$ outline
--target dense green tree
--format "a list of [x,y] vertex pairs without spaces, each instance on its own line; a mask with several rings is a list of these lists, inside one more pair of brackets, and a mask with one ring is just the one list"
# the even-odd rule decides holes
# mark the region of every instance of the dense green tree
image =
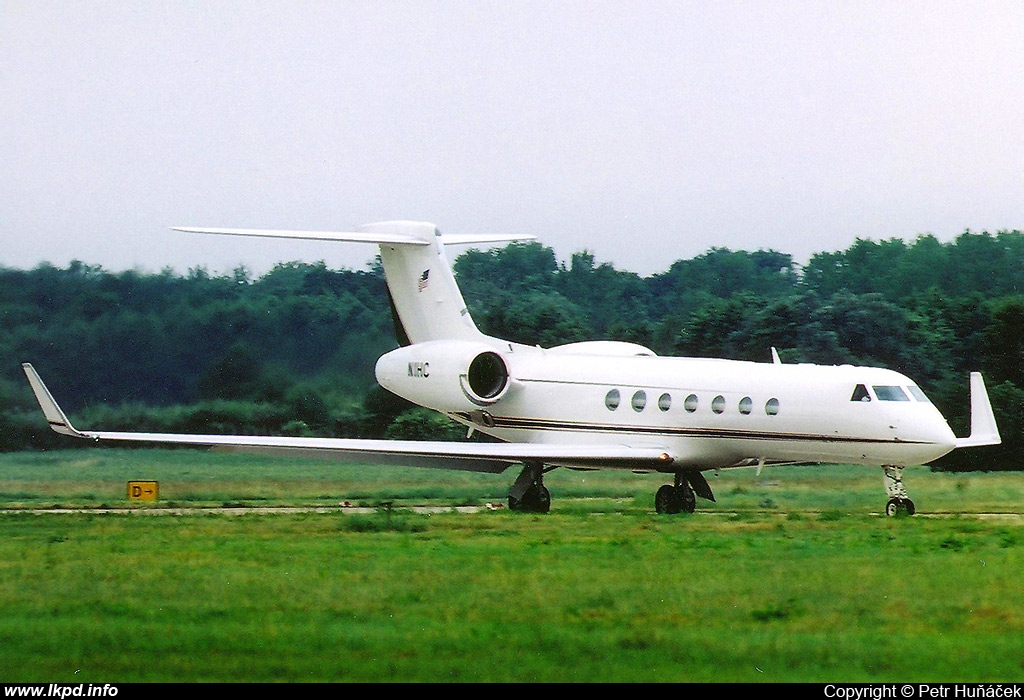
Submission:
[[798,276],[791,256],[773,251],[732,251],[725,248],[715,248],[694,259],[675,261],[665,273],[653,275],[648,281],[653,315],[688,314],[711,299],[727,299],[738,293],[749,293],[765,298],[773,298],[793,293],[798,282]]
[[545,292],[537,291],[507,297],[503,303],[493,305],[486,309],[480,324],[483,331],[489,334],[524,344],[548,347],[590,339],[594,336],[581,310],[558,293],[553,291]]
[[987,363],[985,368],[993,382],[1009,382],[1024,389],[1024,297],[1017,296],[996,300],[991,304],[991,319],[985,333]]
[[650,339],[638,335],[642,329],[651,329],[648,314],[651,302],[650,292],[642,278],[634,273],[619,271],[608,263],[596,264],[592,253],[584,251],[572,255],[570,267],[560,271],[557,277],[557,290],[584,314],[588,326],[594,336],[616,340],[628,340],[634,342],[647,343]]

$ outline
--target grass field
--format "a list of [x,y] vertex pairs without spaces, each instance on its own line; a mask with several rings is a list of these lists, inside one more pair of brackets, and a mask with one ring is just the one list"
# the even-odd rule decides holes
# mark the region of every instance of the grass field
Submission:
[[[414,514],[404,506],[500,503],[514,474],[500,476],[282,461],[188,451],[94,450],[0,456],[0,579],[0,677],[6,682],[259,681],[752,681],[972,682],[1019,681],[1024,674],[1024,521],[1024,474],[933,474],[924,468],[907,470],[905,480],[922,516],[890,519],[878,515],[885,501],[881,470],[846,467],[745,470],[708,474],[719,503],[700,502],[693,516],[656,516],[652,504],[661,476],[611,472],[552,472],[545,480],[554,497],[552,512],[544,517],[483,508],[477,513]],[[173,506],[320,506],[328,512],[165,515],[151,515]],[[159,479],[162,502],[124,515],[127,479]],[[393,501],[394,507],[360,515],[334,507],[344,499],[361,506]],[[52,507],[88,509],[85,513],[33,514]]]

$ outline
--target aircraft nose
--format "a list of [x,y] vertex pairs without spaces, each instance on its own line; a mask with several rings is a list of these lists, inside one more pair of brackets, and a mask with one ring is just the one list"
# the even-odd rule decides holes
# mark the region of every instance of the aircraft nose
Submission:
[[946,448],[953,449],[956,444],[956,437],[949,425],[943,420],[939,429],[939,434],[936,442]]
[[924,440],[935,445],[937,454],[934,459],[946,454],[954,449],[956,445],[956,437],[946,420],[936,410],[934,418],[929,421],[925,427],[925,431]]
[[956,445],[956,437],[944,418],[933,405],[926,412],[918,412],[912,419],[908,417],[899,423],[899,440],[908,442],[914,446],[912,450],[918,463],[926,463],[936,460],[953,450]]

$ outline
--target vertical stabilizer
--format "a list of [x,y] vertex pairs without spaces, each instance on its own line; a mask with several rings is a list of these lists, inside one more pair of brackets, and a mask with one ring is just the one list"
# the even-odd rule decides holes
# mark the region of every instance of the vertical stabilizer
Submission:
[[380,253],[393,305],[402,327],[396,331],[401,336],[402,330],[410,343],[417,343],[431,340],[450,339],[479,340],[482,336],[469,314],[465,302],[457,285],[439,233],[433,223],[403,222],[374,223],[359,228],[369,234],[385,234],[416,239],[420,244],[380,242]]

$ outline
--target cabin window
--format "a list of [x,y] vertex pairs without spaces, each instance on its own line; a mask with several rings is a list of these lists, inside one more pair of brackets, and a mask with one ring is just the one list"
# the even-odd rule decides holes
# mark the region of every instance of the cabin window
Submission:
[[695,412],[697,410],[699,401],[698,402],[698,398],[695,394],[691,394],[684,400],[684,408],[686,412],[691,413]]
[[741,414],[745,415],[749,415],[752,411],[752,399],[749,397],[744,397],[739,404],[739,410]]
[[911,401],[906,393],[899,386],[873,386],[874,393],[880,401]]
[[910,385],[912,386],[906,387],[911,394],[917,401],[927,403],[931,403],[927,397],[921,389],[915,385]]
[[631,402],[633,410],[637,412],[642,412],[645,408],[647,399],[646,394],[643,390],[639,390],[634,393]]
[[667,393],[663,393],[659,398],[658,403],[658,407],[662,412],[666,412],[670,409],[672,400],[671,395]]
[[858,402],[868,402],[872,400],[865,385],[859,383],[855,388],[852,396],[851,401]]
[[605,401],[606,408],[611,411],[615,411],[618,407],[620,403],[620,393],[618,389],[612,389],[606,394]]
[[714,398],[712,402],[712,411],[717,414],[723,413],[725,409],[726,401],[723,396],[719,395]]
[[766,414],[770,416],[774,416],[779,413],[780,403],[777,398],[770,398],[766,403],[765,408]]

